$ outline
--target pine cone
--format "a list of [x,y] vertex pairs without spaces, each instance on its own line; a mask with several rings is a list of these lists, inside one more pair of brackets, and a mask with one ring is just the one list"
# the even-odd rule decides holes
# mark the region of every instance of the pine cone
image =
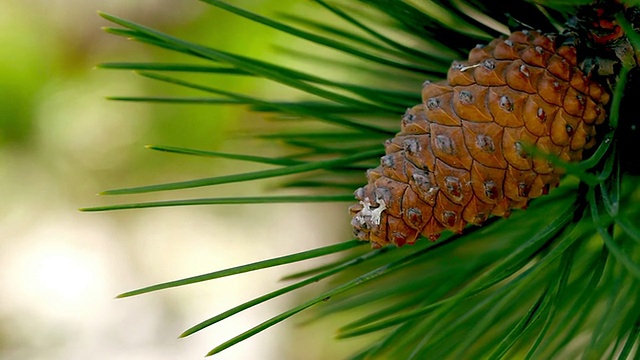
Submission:
[[507,217],[512,209],[525,208],[529,200],[545,194],[558,185],[562,170],[539,156],[529,156],[525,151],[525,143],[568,162],[582,160],[582,151],[595,145],[595,125],[603,123],[609,95],[602,86],[588,78],[577,66],[576,48],[571,45],[555,46],[555,35],[545,35],[532,31],[513,32],[507,39],[500,38],[471,50],[467,62],[453,62],[446,81],[435,83],[425,82],[422,91],[423,103],[408,109],[402,119],[401,132],[385,143],[386,155],[381,158],[381,165],[367,172],[368,184],[354,193],[359,202],[350,208],[355,235],[377,247],[391,243],[398,246],[414,243],[420,234],[435,241],[444,229],[461,232],[467,224],[481,225],[490,215]]

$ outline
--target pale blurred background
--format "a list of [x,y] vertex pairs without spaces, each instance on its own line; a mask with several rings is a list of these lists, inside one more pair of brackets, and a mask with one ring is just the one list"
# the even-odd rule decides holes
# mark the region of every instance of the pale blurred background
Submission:
[[[346,204],[166,208],[105,213],[80,213],[77,208],[140,200],[265,194],[273,183],[251,183],[145,196],[105,198],[94,195],[105,189],[205,177],[255,169],[255,165],[153,152],[143,148],[146,143],[261,154],[280,151],[267,143],[224,140],[231,134],[240,133],[265,120],[241,108],[112,102],[103,98],[109,95],[187,95],[182,89],[151,82],[125,71],[92,69],[98,63],[112,61],[177,61],[184,58],[104,33],[100,27],[110,25],[95,13],[100,10],[213,46],[278,62],[273,43],[289,43],[290,38],[279,39],[276,33],[193,0],[56,0],[4,0],[0,12],[0,222],[0,360],[61,359],[200,359],[214,346],[284,310],[297,302],[295,297],[282,298],[236,316],[188,338],[176,338],[185,329],[232,306],[282,286],[277,279],[312,263],[272,269],[127,299],[114,300],[116,294],[139,287],[296,252],[348,239]],[[298,331],[295,320],[280,325],[219,354],[215,359],[297,359],[302,348],[305,360],[335,358],[349,343],[328,348],[324,346],[333,333],[322,326]],[[295,11],[303,2],[292,0],[243,0],[238,5],[266,14],[281,11]],[[258,95],[270,94],[269,84],[237,79],[216,78],[215,86]]]

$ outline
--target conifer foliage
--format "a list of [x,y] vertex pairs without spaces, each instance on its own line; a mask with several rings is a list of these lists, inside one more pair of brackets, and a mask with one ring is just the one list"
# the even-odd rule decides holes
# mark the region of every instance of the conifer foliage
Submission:
[[[300,195],[188,199],[103,206],[83,210],[98,211],[167,206],[332,201],[345,202],[345,224],[349,221],[346,202],[358,201],[350,209],[356,238],[303,252],[141,288],[118,296],[125,297],[340,253],[341,259],[287,277],[285,286],[196,324],[181,335],[187,336],[266,301],[320,281],[324,286],[316,295],[215,346],[208,355],[225,350],[305,310],[310,320],[337,315],[346,323],[337,331],[337,339],[377,334],[350,359],[556,359],[628,359],[640,357],[640,185],[637,144],[640,121],[637,115],[640,12],[632,1],[550,1],[412,0],[308,1],[313,10],[302,15],[264,16],[220,0],[201,0],[209,5],[307,41],[310,47],[331,48],[351,58],[348,64],[321,59],[323,63],[359,70],[360,77],[337,79],[194,43],[109,14],[100,15],[119,26],[106,32],[197,58],[199,63],[107,63],[101,68],[137,70],[144,77],[202,91],[211,97],[118,97],[114,100],[245,105],[259,113],[282,114],[325,127],[304,131],[303,127],[261,135],[266,140],[274,140],[292,151],[290,156],[274,158],[154,145],[150,149],[189,155],[227,158],[273,165],[267,170],[105,191],[104,196],[180,189],[287,176],[282,186],[301,189]],[[241,75],[275,82],[305,92],[309,98],[272,100],[232,92],[178,76],[181,72]],[[312,62],[317,59],[289,48],[290,54]],[[322,21],[321,12],[333,20]]]

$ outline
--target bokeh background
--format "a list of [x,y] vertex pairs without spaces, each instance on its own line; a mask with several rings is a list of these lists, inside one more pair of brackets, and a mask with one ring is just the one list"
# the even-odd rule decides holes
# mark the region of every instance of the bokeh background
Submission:
[[[96,14],[99,9],[193,41],[277,62],[289,61],[273,44],[296,44],[294,39],[192,0],[4,0],[0,14],[0,279],[0,360],[59,359],[199,359],[214,346],[296,303],[296,297],[282,298],[236,316],[185,339],[176,339],[182,330],[239,303],[282,286],[278,278],[309,266],[312,262],[237,276],[127,299],[114,300],[116,294],[142,286],[208,272],[345,240],[348,234],[345,204],[193,207],[122,211],[107,213],[80,213],[78,208],[130,201],[261,194],[272,190],[274,183],[263,182],[123,198],[105,198],[94,194],[105,189],[212,176],[255,169],[255,165],[158,153],[143,148],[148,143],[265,155],[284,151],[270,144],[247,139],[246,134],[269,125],[265,119],[242,108],[195,105],[169,105],[107,101],[104,97],[120,95],[182,95],[187,91],[146,80],[125,71],[95,70],[95,64],[112,61],[179,61],[175,55],[104,33],[101,27],[110,25]],[[328,348],[323,345],[334,335],[321,324],[301,331],[294,319],[219,354],[216,359],[296,359],[302,350],[305,359],[326,359],[348,350],[350,342]],[[258,95],[275,94],[272,85],[240,78],[210,78],[214,86]],[[306,11],[303,2],[291,0],[243,0],[238,5],[263,13]],[[289,94],[280,88],[275,96],[286,99]]]

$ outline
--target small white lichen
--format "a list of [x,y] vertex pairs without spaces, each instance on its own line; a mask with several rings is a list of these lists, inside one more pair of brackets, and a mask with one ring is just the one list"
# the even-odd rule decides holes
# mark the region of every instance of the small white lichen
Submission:
[[379,205],[377,208],[371,208],[371,204],[369,198],[365,198],[364,201],[360,201],[364,208],[361,210],[360,214],[363,218],[369,217],[369,221],[374,225],[379,225],[381,221],[381,216],[383,211],[386,210],[386,205],[383,199],[378,199],[377,201]]
[[462,66],[458,69],[462,72],[467,71],[467,70],[475,68],[480,66],[482,64],[473,64],[475,65]]

